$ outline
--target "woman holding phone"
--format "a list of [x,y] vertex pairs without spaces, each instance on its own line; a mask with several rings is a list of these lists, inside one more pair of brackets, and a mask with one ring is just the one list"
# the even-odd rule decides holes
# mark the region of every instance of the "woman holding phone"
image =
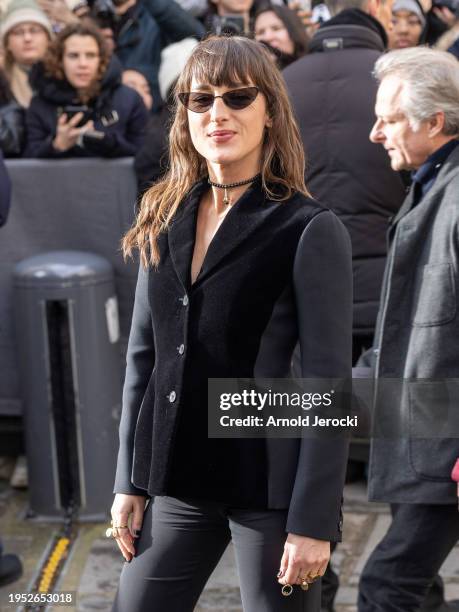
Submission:
[[27,136],[26,157],[50,157],[91,156],[114,157],[134,155],[142,143],[148,114],[141,98],[134,90],[121,84],[122,69],[117,59],[109,56],[101,34],[93,26],[77,23],[67,27],[59,33],[51,44],[43,62],[33,67],[31,75],[31,84],[36,93],[26,114]]
[[350,242],[346,230],[334,214],[310,198],[304,182],[304,152],[283,81],[266,48],[256,41],[237,36],[209,38],[195,47],[175,87],[176,106],[169,142],[170,170],[144,195],[137,218],[123,242],[125,255],[139,250],[141,259],[128,350],[112,521],[106,537],[114,537],[125,560],[113,612],[169,611],[192,612],[206,582],[231,539],[234,543],[244,612],[317,612],[320,608],[320,581],[329,560],[330,542],[341,539],[341,502],[348,446],[345,439],[213,439],[208,437],[208,378],[288,377],[294,348],[299,340],[301,355],[301,375],[305,378],[350,378],[351,359],[352,279]]

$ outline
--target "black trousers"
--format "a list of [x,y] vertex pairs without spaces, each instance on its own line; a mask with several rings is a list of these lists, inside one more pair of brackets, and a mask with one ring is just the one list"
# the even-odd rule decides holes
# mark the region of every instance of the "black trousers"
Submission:
[[361,577],[358,604],[358,612],[416,612],[420,610],[427,592],[445,559],[459,538],[459,513],[456,505],[440,505],[400,504],[392,507],[393,521],[385,536],[375,549],[368,560]]
[[192,612],[208,579],[231,539],[234,545],[244,612],[320,612],[320,582],[314,583],[306,593],[298,586],[294,586],[292,595],[286,597],[281,594],[281,585],[276,581],[285,540],[286,511],[268,510],[251,510],[230,508],[222,504],[164,497],[157,497],[146,508],[141,535],[136,545],[136,555],[131,562],[124,564],[112,612]]

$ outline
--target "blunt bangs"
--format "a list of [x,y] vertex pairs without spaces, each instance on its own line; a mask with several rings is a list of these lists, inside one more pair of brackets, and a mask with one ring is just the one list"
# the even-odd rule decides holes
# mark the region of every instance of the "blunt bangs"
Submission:
[[225,86],[230,87],[253,84],[266,94],[266,83],[259,82],[265,80],[259,78],[265,73],[264,64],[267,58],[271,62],[269,57],[263,57],[267,52],[262,45],[238,36],[230,37],[213,37],[197,46],[191,56],[177,84],[176,92],[190,90],[193,77],[199,84],[217,87]]
[[160,234],[168,229],[185,196],[196,182],[208,176],[207,162],[195,149],[190,134],[187,109],[179,102],[178,94],[190,91],[193,77],[198,84],[219,87],[256,86],[265,97],[267,110],[272,123],[264,129],[260,172],[263,190],[267,198],[280,202],[285,201],[296,192],[310,196],[304,181],[305,167],[304,149],[283,78],[270,56],[265,46],[253,40],[237,36],[229,37],[213,36],[196,45],[175,86],[175,106],[169,134],[169,169],[162,179],[151,187],[143,196],[139,213],[133,226],[123,238],[123,252],[126,257],[131,255],[134,249],[140,250],[142,265],[155,267],[159,264],[160,256],[157,240]]

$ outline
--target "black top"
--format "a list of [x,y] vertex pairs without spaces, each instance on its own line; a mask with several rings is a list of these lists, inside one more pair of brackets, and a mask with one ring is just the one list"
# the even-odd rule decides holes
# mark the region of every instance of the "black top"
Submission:
[[208,187],[206,178],[197,184],[181,204],[168,232],[161,235],[158,243],[161,259],[158,268],[140,269],[128,348],[115,493],[187,496],[226,503],[239,507],[288,509],[287,531],[327,540],[340,540],[340,508],[347,454],[346,439],[284,439],[252,440],[208,438],[208,378],[280,378],[288,376],[296,341],[300,341],[302,378],[350,378],[352,285],[350,241],[342,224],[332,213],[300,193],[281,203],[267,199],[258,180],[232,206],[210,244],[198,276],[191,286],[191,264],[195,241],[199,201]]

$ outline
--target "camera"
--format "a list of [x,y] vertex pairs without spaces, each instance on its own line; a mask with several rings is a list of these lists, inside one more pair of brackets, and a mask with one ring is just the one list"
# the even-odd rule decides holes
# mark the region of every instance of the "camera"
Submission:
[[319,23],[319,24],[323,23],[331,18],[330,12],[326,4],[320,3],[315,6],[312,10],[311,21],[314,23]]
[[234,14],[228,14],[223,16],[215,15],[213,23],[215,34],[220,35],[243,35],[245,32],[245,27],[244,18],[242,15]]
[[114,3],[110,0],[95,0],[92,4],[91,11],[92,16],[96,19],[99,27],[106,27],[114,29],[115,24],[119,20],[115,10]]

